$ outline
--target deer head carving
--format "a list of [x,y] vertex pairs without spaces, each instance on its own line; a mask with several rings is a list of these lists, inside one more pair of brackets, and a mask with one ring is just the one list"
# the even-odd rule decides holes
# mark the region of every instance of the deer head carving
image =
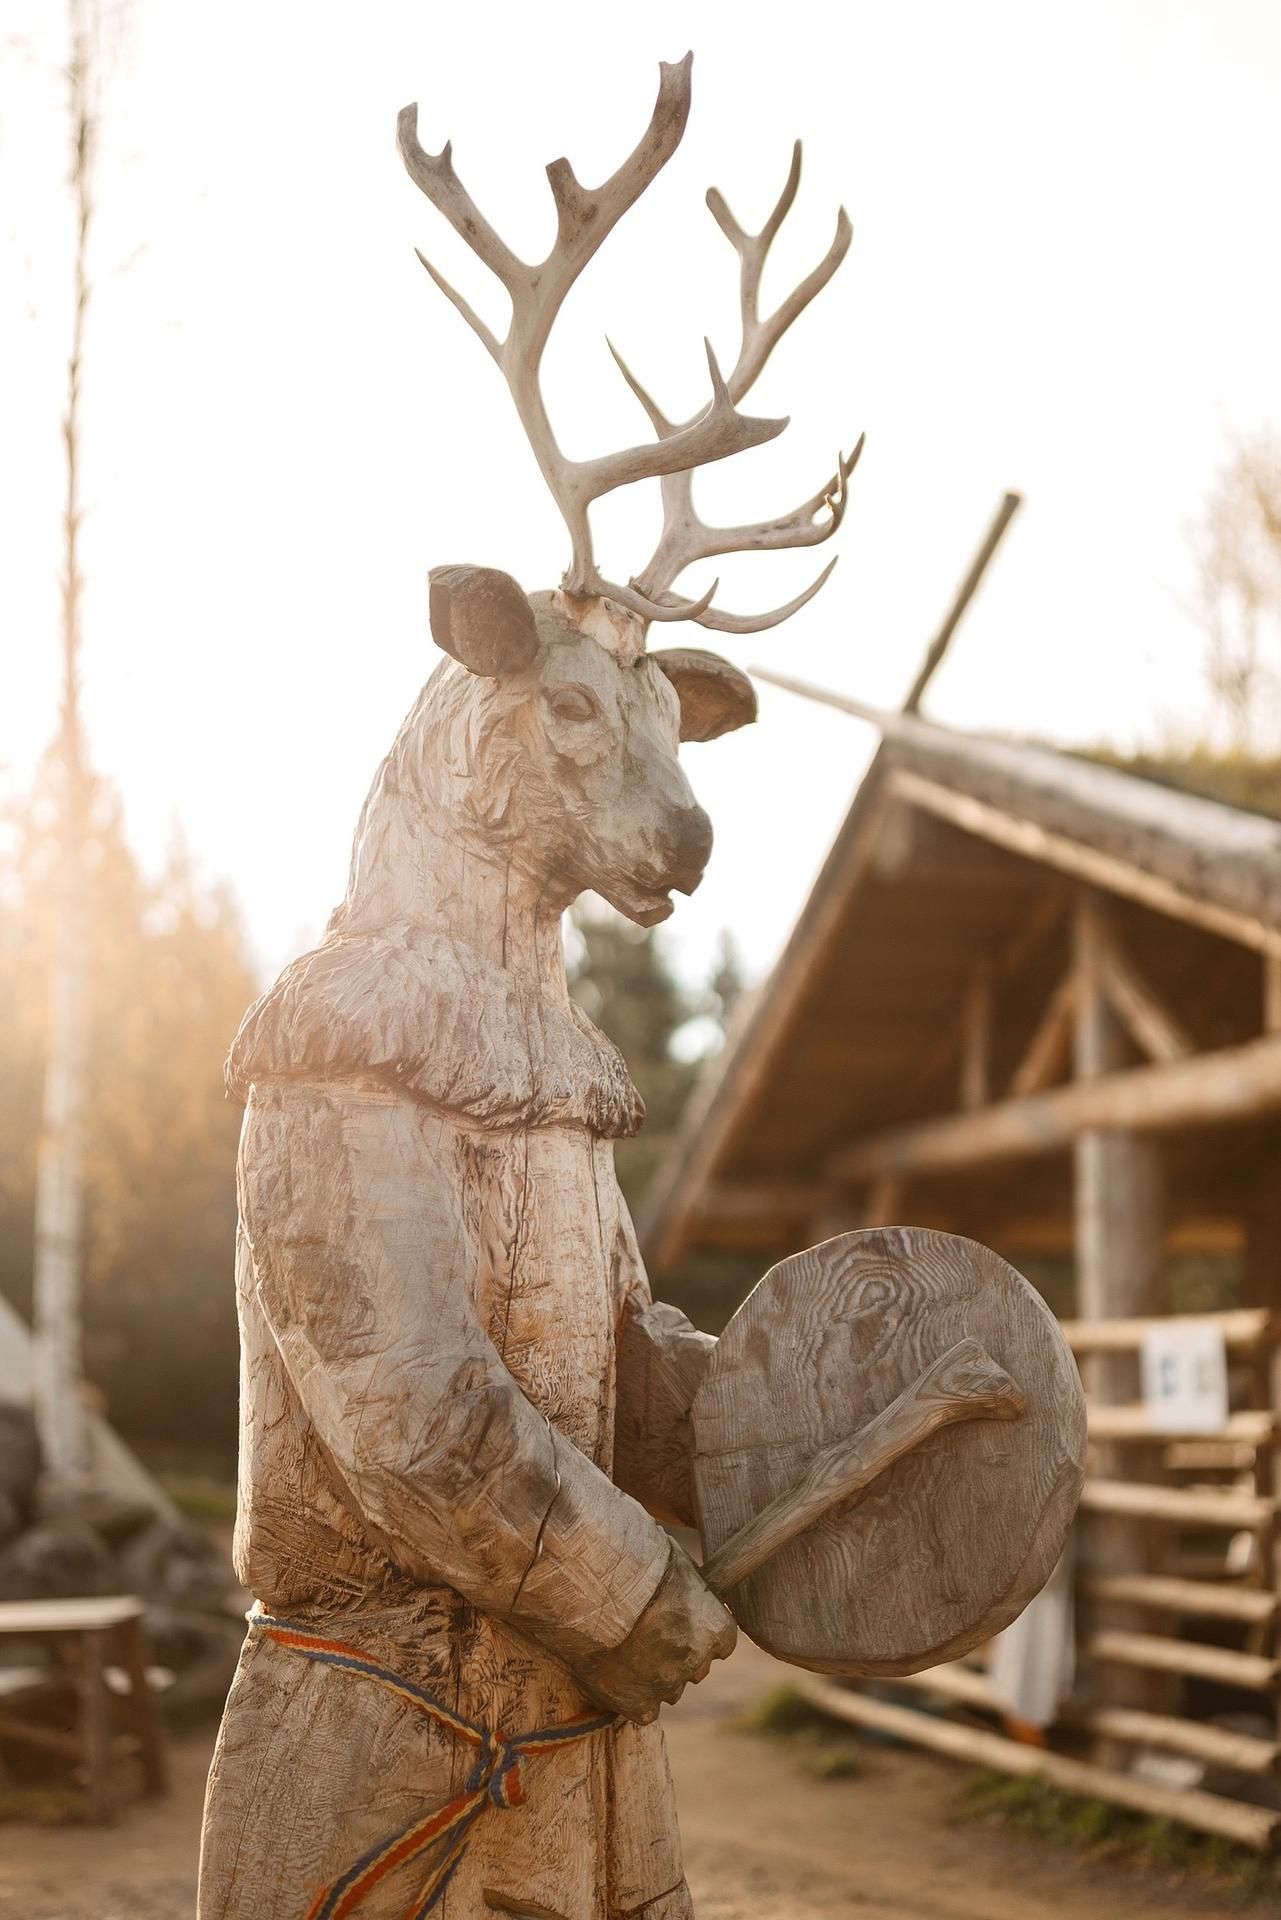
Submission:
[[[586,889],[595,889],[636,922],[650,925],[671,913],[670,891],[696,887],[711,848],[711,830],[677,760],[678,741],[709,740],[756,717],[752,684],[729,662],[699,649],[645,650],[648,624],[682,621],[737,634],[773,627],[811,599],[831,573],[832,561],[802,594],[768,613],[741,617],[713,607],[716,586],[692,601],[671,590],[688,564],[724,553],[816,545],[834,534],[845,512],[848,480],[862,443],[817,493],[791,513],[748,526],[709,527],[692,505],[693,470],[774,438],[788,421],[749,417],[738,409],[779,339],[832,276],[848,249],[851,229],[842,209],[828,254],[769,317],[759,314],[760,278],[770,246],[794,199],[801,175],[799,142],[781,198],[759,233],[747,234],[714,189],[706,202],[739,256],[742,333],[738,357],[727,379],[707,345],[711,398],[702,413],[685,423],[670,422],[615,352],[620,370],[649,418],[653,440],[588,460],[571,460],[559,449],[538,381],[542,357],[557,313],[589,259],[675,151],[687,122],[692,55],[678,64],[660,66],[660,87],[650,124],[630,157],[600,188],[586,189],[563,158],[546,169],[559,220],[553,250],[537,265],[518,259],[477,208],[453,169],[450,144],[431,156],[418,143],[416,105],[400,112],[397,142],[410,177],[508,291],[512,321],[501,341],[420,252],[419,259],[502,371],[538,464],[570,531],[571,559],[558,590],[527,596],[511,577],[486,567],[450,566],[431,574],[432,635],[451,660],[429,681],[371,795],[358,839],[344,921],[412,916],[412,902],[388,896],[388,871],[423,869],[405,839],[414,832],[405,808],[421,807],[481,853],[500,852],[556,911]],[[661,481],[665,517],[659,545],[642,571],[625,585],[602,578],[594,557],[589,514],[593,501],[621,486],[652,477]]]

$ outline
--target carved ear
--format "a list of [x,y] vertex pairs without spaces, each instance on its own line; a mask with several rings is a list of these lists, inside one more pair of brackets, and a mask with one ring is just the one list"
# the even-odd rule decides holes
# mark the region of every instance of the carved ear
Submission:
[[748,677],[722,657],[702,649],[662,649],[648,655],[671,682],[679,696],[681,711],[680,741],[709,741],[756,720],[758,708],[754,687]]
[[533,610],[517,581],[501,570],[469,565],[434,568],[429,575],[429,606],[431,631],[439,646],[475,674],[497,677],[520,671],[532,664],[540,647]]

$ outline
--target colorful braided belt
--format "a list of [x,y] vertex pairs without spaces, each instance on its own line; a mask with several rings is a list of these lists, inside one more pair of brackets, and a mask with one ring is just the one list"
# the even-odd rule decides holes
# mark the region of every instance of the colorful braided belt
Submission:
[[255,1608],[247,1617],[252,1630],[307,1659],[365,1677],[401,1699],[478,1751],[462,1794],[378,1843],[321,1891],[306,1912],[305,1920],[346,1920],[391,1871],[430,1852],[433,1858],[427,1880],[404,1920],[421,1920],[436,1907],[466,1852],[473,1824],[491,1807],[504,1811],[523,1804],[522,1761],[527,1757],[574,1743],[622,1724],[616,1714],[583,1715],[566,1722],[504,1738],[463,1718],[412,1682],[376,1662],[357,1647],[309,1633],[306,1629]]

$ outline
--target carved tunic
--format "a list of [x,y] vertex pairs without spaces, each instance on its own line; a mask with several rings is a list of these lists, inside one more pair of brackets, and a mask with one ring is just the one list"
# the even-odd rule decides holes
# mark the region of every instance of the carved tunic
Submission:
[[[363,988],[388,955],[320,952],[292,968],[245,1022],[231,1069],[248,1098],[240,1157],[241,1237],[238,1272],[243,1357],[238,1573],[267,1611],[361,1648],[471,1721],[509,1736],[566,1720],[590,1706],[565,1664],[619,1644],[652,1596],[668,1561],[667,1536],[617,1479],[670,1515],[685,1509],[686,1412],[709,1342],[671,1309],[651,1306],[602,1125],[630,1131],[638,1109],[615,1052],[580,1015],[537,988],[470,967],[473,1019],[455,1047],[443,1043],[440,950],[409,966],[420,995],[402,993],[398,1030],[371,1035]],[[234,1684],[211,1776],[199,1920],[302,1920],[317,1892],[375,1843],[460,1792],[475,1754],[381,1688],[250,1636]],[[485,1812],[436,1912],[448,1920],[502,1912],[584,1920],[685,1920],[689,1912],[660,1729],[627,1725],[526,1764],[523,1807]],[[477,1028],[507,1017],[514,993],[531,1022],[570,1024],[593,1066],[572,1085],[551,1085],[526,1044],[527,1086],[495,1095],[476,1078]],[[370,1920],[410,1911],[423,1866],[398,1868],[358,1910]],[[307,1073],[323,1030],[335,1075]],[[616,1449],[615,1410],[621,1390],[625,1419]]]

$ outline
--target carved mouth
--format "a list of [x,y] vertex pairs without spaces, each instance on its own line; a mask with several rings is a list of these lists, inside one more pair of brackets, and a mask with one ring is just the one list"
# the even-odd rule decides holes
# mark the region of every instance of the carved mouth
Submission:
[[634,923],[641,926],[650,926],[658,924],[670,917],[675,909],[669,890],[647,889],[630,883],[608,890],[598,887],[610,904]]

